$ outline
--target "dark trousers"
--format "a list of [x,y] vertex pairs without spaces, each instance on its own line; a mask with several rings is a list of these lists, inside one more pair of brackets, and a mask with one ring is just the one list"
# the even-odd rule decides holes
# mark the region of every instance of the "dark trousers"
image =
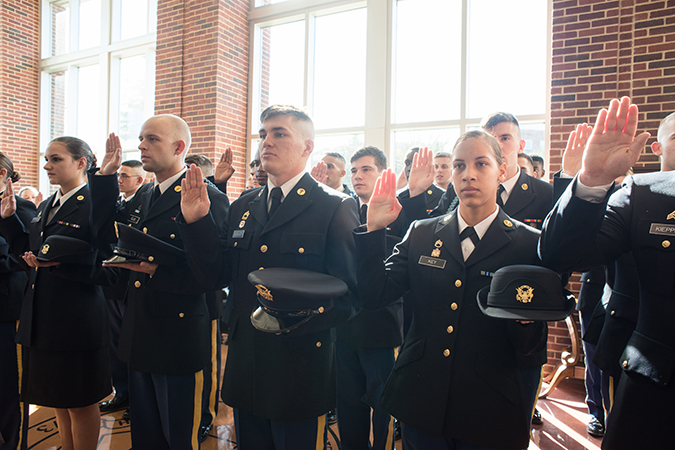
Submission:
[[220,332],[220,321],[216,319],[211,321],[211,358],[209,363],[204,370],[204,384],[202,404],[201,426],[207,427],[212,425],[217,414],[219,393],[220,389],[219,383],[221,370],[221,355]]
[[7,450],[21,448],[26,449],[27,421],[27,408],[24,412],[24,405],[20,404],[17,346],[15,341],[17,321],[0,322],[0,450]]
[[325,414],[317,418],[295,421],[274,421],[258,417],[251,413],[235,408],[233,412],[238,450],[326,450],[327,441]]
[[[342,450],[357,450],[361,449],[390,450],[394,449],[393,419],[380,404],[380,398],[385,384],[393,368],[395,360],[395,348],[354,348],[339,341],[336,343],[337,365],[337,410],[338,426]],[[371,424],[373,435],[373,442],[371,448],[370,441]],[[372,425],[371,422],[371,407],[372,409]]]
[[[609,387],[609,375],[602,373],[600,369],[596,366],[592,362],[596,346],[592,344],[582,341],[584,353],[585,367],[586,404],[590,415],[598,419],[604,424],[606,416],[609,412],[611,407]],[[592,314],[584,314],[581,310],[579,313],[582,335],[586,332],[586,328],[591,318]]]
[[199,449],[198,434],[202,411],[203,383],[204,372],[200,371],[194,374],[180,375],[151,374],[129,370],[129,383],[132,445],[135,450],[155,450],[172,449],[179,450],[190,449],[194,450]]
[[448,437],[438,437],[425,432],[409,425],[403,423],[402,428],[402,446],[403,450],[495,450],[487,447],[478,446],[458,441]]
[[129,397],[129,392],[128,369],[127,364],[119,359],[117,352],[120,334],[122,319],[124,312],[125,300],[106,299],[109,315],[109,320],[111,331],[111,343],[110,348],[111,352],[111,367],[112,385],[114,389],[116,397],[125,398]]
[[520,371],[523,383],[523,389],[526,397],[524,401],[532,415],[536,404],[539,391],[540,391],[542,375],[542,369],[540,365],[536,367],[520,368],[519,371]]

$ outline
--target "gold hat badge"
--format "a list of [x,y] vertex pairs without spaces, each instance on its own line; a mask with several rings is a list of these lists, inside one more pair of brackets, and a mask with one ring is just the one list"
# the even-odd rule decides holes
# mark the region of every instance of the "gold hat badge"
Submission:
[[269,289],[262,285],[259,284],[255,286],[257,289],[257,293],[262,297],[269,301],[273,301],[273,297]]
[[51,247],[47,244],[46,244],[42,247],[41,251],[43,254],[47,254],[50,248]]
[[519,302],[524,303],[530,303],[533,298],[533,293],[534,289],[527,285],[523,285],[516,288],[517,292],[516,298]]

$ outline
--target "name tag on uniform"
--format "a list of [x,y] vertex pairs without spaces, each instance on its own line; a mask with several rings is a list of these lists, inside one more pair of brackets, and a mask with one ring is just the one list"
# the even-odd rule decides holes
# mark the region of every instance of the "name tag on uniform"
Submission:
[[442,269],[444,268],[446,264],[446,260],[441,259],[428,256],[420,256],[420,258],[418,262],[419,264],[431,267]]
[[243,238],[244,236],[245,230],[234,230],[232,236],[232,238]]
[[140,216],[138,216],[131,214],[128,219],[130,223],[134,224],[138,224],[140,220]]
[[652,223],[650,227],[649,233],[651,234],[671,236],[675,236],[675,225],[664,224]]

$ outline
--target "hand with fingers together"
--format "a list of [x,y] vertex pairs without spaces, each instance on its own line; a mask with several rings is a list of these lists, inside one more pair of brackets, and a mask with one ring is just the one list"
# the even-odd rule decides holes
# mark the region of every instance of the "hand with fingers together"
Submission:
[[60,262],[44,262],[37,260],[36,256],[30,251],[23,253],[22,257],[28,266],[32,268],[48,267],[52,267],[57,266],[61,264]]
[[192,223],[204,217],[209,213],[210,203],[206,185],[203,179],[201,169],[193,164],[187,170],[184,178],[181,182],[181,212],[187,224]]
[[367,231],[373,231],[383,229],[396,220],[402,208],[396,196],[396,188],[397,180],[396,174],[390,169],[386,169],[376,182],[372,195],[368,204],[367,219]]
[[636,136],[638,120],[638,106],[630,103],[630,97],[624,97],[620,100],[614,99],[610,102],[609,109],[602,109],[599,113],[594,127],[583,154],[582,165],[579,174],[579,179],[583,185],[591,187],[610,184],[618,177],[625,174],[638,160],[641,152],[644,148],[651,133],[644,132]]
[[310,175],[319,183],[326,184],[327,178],[327,166],[325,162],[321,160],[311,169]]
[[111,175],[117,173],[122,163],[122,150],[120,138],[115,133],[111,133],[106,142],[106,153],[100,167],[99,173],[102,175]]
[[11,180],[8,177],[6,187],[0,202],[0,216],[4,219],[11,216],[15,213],[17,208],[15,195]]
[[587,143],[588,139],[593,128],[586,123],[577,125],[576,129],[570,133],[565,151],[563,155],[563,173],[568,176],[573,177],[578,173],[581,168],[583,153]]
[[426,147],[422,147],[413,157],[408,183],[410,195],[410,199],[424,193],[433,183],[434,179],[433,152]]
[[227,147],[224,153],[222,154],[220,159],[214,170],[214,181],[219,184],[228,182],[227,181],[231,178],[235,171],[235,169],[233,166],[233,153],[230,147]]

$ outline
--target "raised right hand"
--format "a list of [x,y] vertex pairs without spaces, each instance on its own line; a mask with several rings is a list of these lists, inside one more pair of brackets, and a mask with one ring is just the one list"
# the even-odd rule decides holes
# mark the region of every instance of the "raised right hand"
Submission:
[[200,168],[193,164],[187,170],[184,178],[181,182],[181,210],[183,217],[187,224],[195,222],[208,214],[210,207],[210,201],[208,196],[207,187],[203,179],[202,173]]
[[385,228],[390,224],[396,220],[402,208],[396,196],[396,183],[397,185],[396,174],[390,169],[386,169],[377,181],[372,195],[368,204],[367,215],[367,227],[368,231],[373,231]]
[[593,129],[586,123],[577,125],[576,129],[570,133],[565,151],[563,155],[563,162],[562,166],[564,174],[574,178],[581,168],[583,153],[590,135]]
[[122,159],[122,152],[121,143],[119,137],[114,134],[116,133],[111,133],[106,142],[106,153],[100,167],[99,173],[103,175],[111,175],[117,173],[121,165]]
[[420,195],[433,184],[434,179],[433,156],[433,152],[426,147],[423,147],[414,155],[408,182],[410,195],[410,198]]
[[12,185],[11,179],[7,179],[7,184],[0,203],[0,217],[5,218],[12,216],[16,211],[16,201],[14,191]]

